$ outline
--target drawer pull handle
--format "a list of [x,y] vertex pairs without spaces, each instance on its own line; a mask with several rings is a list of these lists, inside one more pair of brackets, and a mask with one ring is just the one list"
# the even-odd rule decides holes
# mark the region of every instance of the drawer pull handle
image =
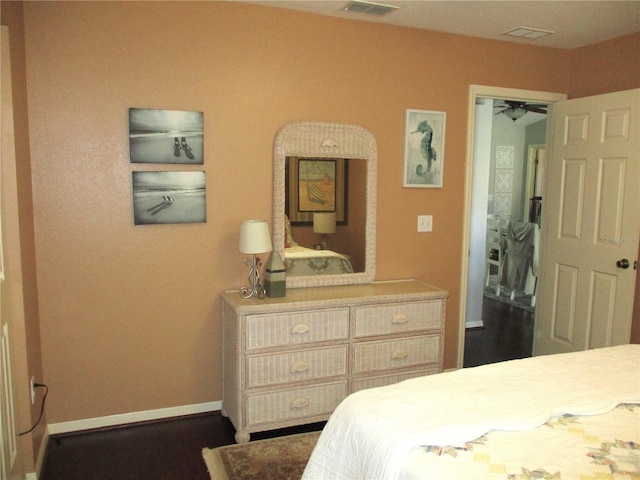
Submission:
[[292,373],[296,373],[308,371],[310,367],[309,366],[305,361],[296,361],[291,367],[291,371]]
[[307,333],[310,329],[309,325],[305,324],[297,324],[292,328],[291,333],[294,334],[302,334]]
[[307,407],[310,403],[309,399],[304,397],[301,397],[296,399],[291,402],[291,409],[301,409]]
[[406,314],[395,314],[392,320],[392,324],[403,324],[408,322],[409,320]]
[[391,357],[393,358],[391,359],[402,359],[407,357],[408,355],[407,351],[403,349],[398,349],[393,352]]

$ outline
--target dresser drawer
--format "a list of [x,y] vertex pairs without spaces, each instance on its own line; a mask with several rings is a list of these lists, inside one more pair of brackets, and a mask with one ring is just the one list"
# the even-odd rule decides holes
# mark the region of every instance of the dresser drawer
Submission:
[[419,302],[364,306],[354,308],[355,330],[355,336],[360,337],[417,331],[421,330],[442,328],[443,316],[443,301],[437,300]]
[[356,343],[354,347],[354,355],[353,374],[404,367],[440,361],[441,335],[428,335],[401,339]]
[[248,425],[255,425],[276,422],[305,417],[324,415],[328,416],[347,395],[347,382],[343,381],[313,386],[268,392],[269,393],[247,395],[247,402],[246,419]]
[[246,350],[252,350],[322,341],[347,339],[349,334],[349,308],[340,308],[338,309],[329,309],[280,313],[281,314],[248,315],[246,319]]
[[440,373],[442,370],[439,365],[429,365],[429,366],[407,372],[397,374],[387,375],[370,376],[354,380],[351,388],[350,393],[365,389],[379,387],[394,384],[408,379],[430,375]]
[[248,355],[246,362],[246,387],[251,388],[282,383],[325,378],[347,374],[347,359],[348,345],[341,346],[301,350],[278,354]]

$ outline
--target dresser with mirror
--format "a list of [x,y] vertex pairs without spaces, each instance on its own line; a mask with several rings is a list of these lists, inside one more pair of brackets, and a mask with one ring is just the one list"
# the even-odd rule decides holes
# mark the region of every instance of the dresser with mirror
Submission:
[[[359,192],[353,196],[335,230],[337,235],[349,235],[355,239],[348,244],[359,245],[360,251],[336,252],[349,260],[361,258],[356,267],[327,272],[312,267],[306,275],[288,275],[286,296],[278,298],[243,298],[238,291],[223,292],[223,414],[228,416],[236,429],[236,442],[249,442],[251,433],[326,420],[338,404],[349,394],[362,389],[386,385],[413,377],[442,372],[447,291],[413,280],[375,282],[377,148],[374,136],[362,127],[346,124],[311,122],[296,122],[285,125],[278,133],[274,141],[273,248],[287,263],[290,224],[310,222],[291,207],[292,184],[290,163],[294,160],[328,161],[331,168],[345,162],[344,193]],[[323,173],[319,181],[329,185],[339,179]],[[327,260],[309,260],[326,266]],[[301,185],[307,175],[298,173]]]

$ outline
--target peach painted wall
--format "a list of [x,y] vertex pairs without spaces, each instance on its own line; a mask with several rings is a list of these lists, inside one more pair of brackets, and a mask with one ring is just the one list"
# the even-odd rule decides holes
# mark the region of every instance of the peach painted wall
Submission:
[[640,32],[576,49],[571,52],[571,80],[569,98],[576,98],[617,91],[621,91],[640,87]]
[[[271,218],[272,147],[275,134],[283,124],[297,119],[358,123],[371,131],[378,140],[378,279],[418,278],[449,290],[444,367],[455,367],[457,351],[468,85],[477,84],[560,92],[569,91],[570,51],[535,47],[318,16],[261,6],[223,2],[25,2],[26,56],[42,351],[45,380],[51,388],[47,419],[51,423],[220,400],[221,392],[220,292],[239,287],[247,277],[242,255],[237,252],[238,226],[244,218]],[[191,225],[133,226],[131,209],[131,171],[140,167],[128,163],[127,108],[140,107],[204,111],[208,223]],[[402,145],[404,112],[407,108],[447,111],[446,154],[443,189],[402,189]],[[421,235],[415,232],[417,214],[434,215],[434,233]]]
[[[19,235],[21,256],[23,311],[23,324],[19,329],[24,331],[24,352],[16,352],[14,360],[14,388],[18,413],[18,427],[20,431],[28,430],[37,420],[40,413],[39,403],[42,398],[42,389],[38,389],[37,402],[32,406],[28,387],[31,376],[42,382],[43,376],[40,349],[41,344],[40,337],[35,257],[35,240],[31,180],[31,170],[28,127],[25,58],[25,46],[22,2],[2,2],[0,9],[0,23],[9,27],[9,34],[14,131],[16,179],[17,183]],[[43,438],[46,426],[46,411],[42,420],[32,433],[20,437],[19,455],[24,472],[34,472],[34,461]],[[25,365],[17,363],[26,358]],[[14,252],[5,252],[7,256]]]

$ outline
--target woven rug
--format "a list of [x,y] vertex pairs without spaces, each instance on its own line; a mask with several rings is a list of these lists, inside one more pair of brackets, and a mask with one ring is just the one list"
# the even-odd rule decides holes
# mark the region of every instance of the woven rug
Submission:
[[321,432],[311,432],[263,440],[252,441],[242,444],[236,444],[210,449],[203,449],[202,454],[212,480],[299,480]]

